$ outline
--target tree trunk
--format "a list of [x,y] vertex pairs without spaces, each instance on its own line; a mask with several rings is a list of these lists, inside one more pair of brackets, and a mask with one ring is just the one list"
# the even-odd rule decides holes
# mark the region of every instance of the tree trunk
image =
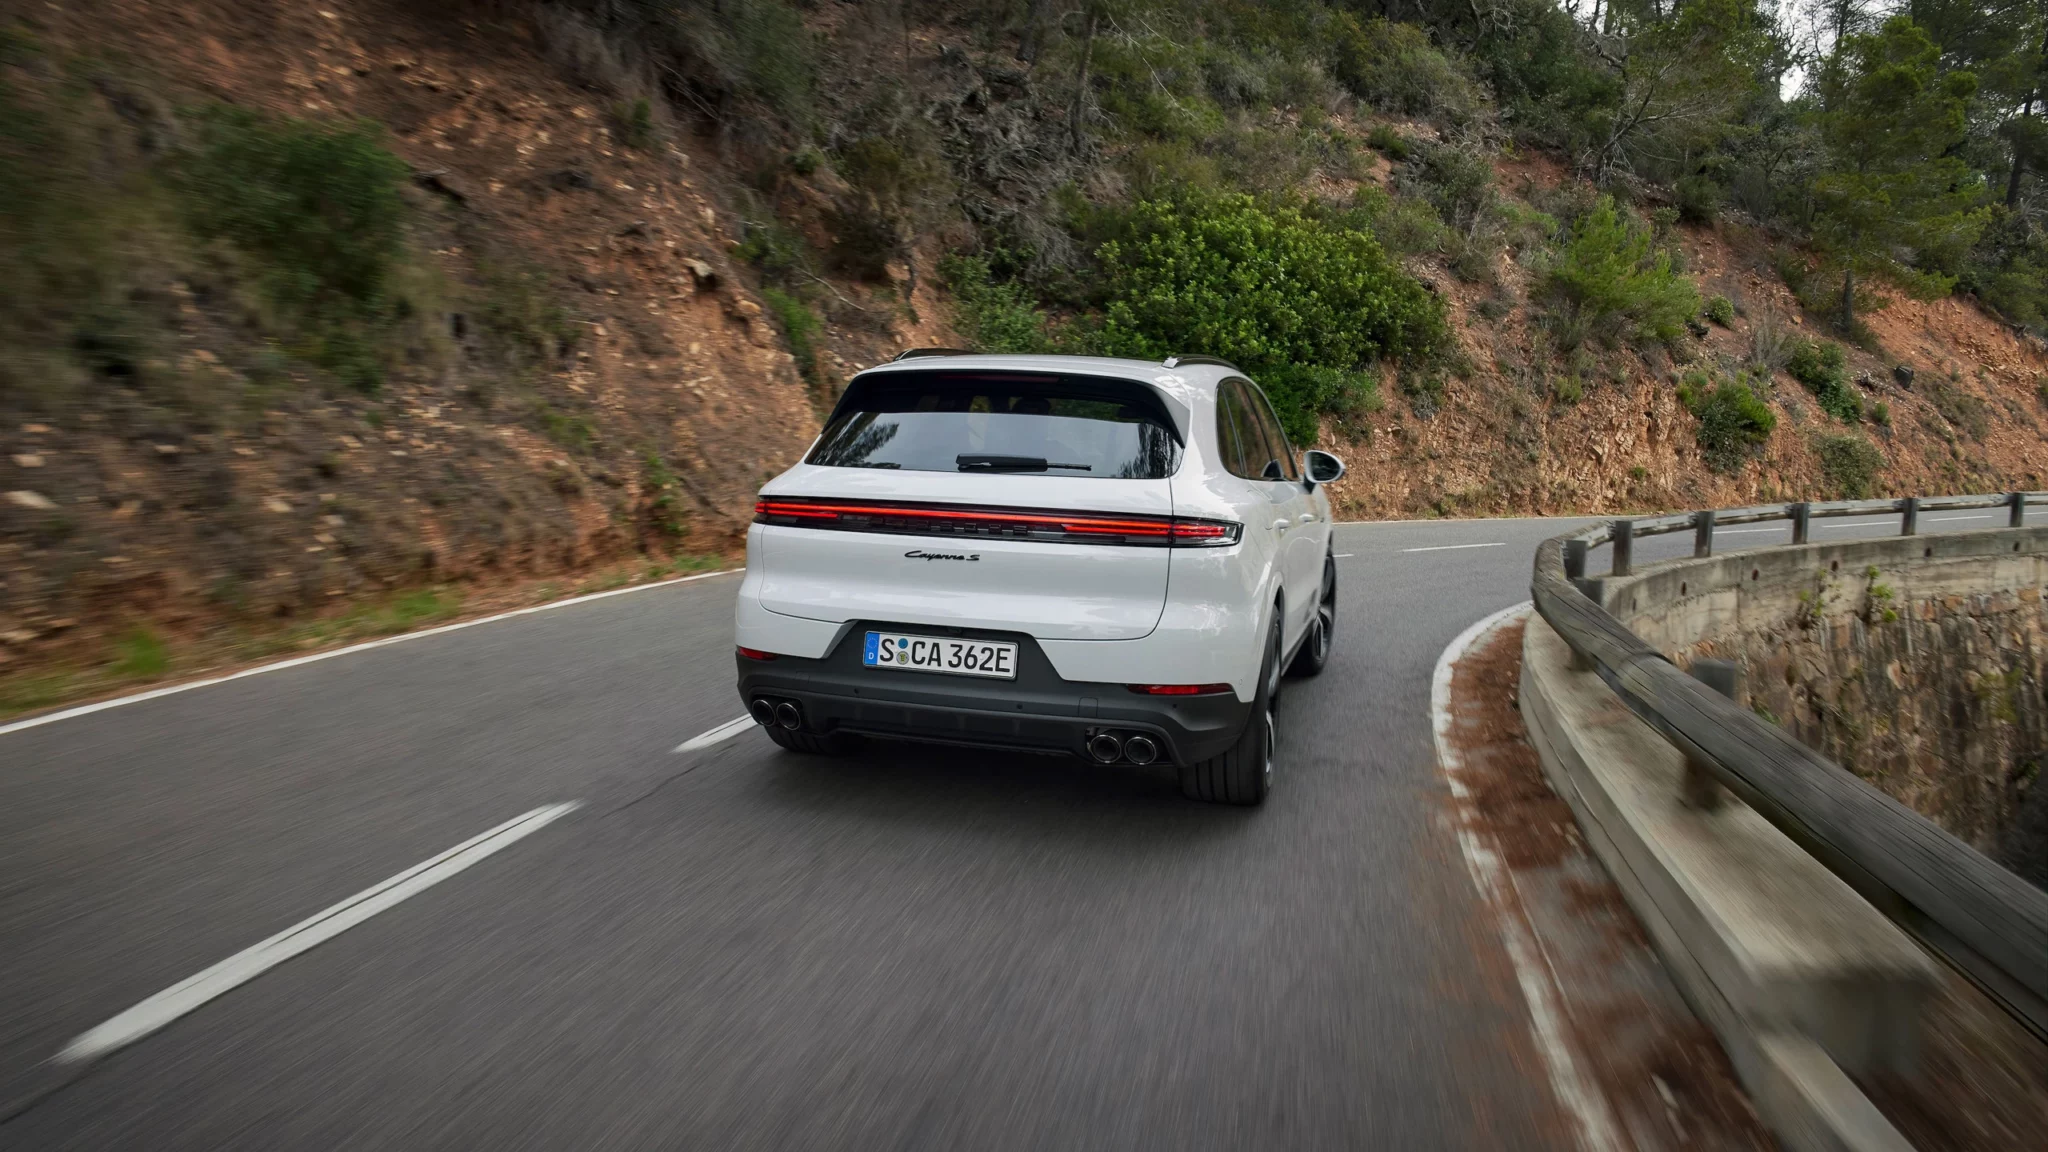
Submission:
[[1842,298],[1842,329],[1845,334],[1854,332],[1854,286],[1853,269],[1845,268]]
[[1082,52],[1077,73],[1075,92],[1070,112],[1070,151],[1079,152],[1081,143],[1081,124],[1087,91],[1088,73],[1092,51],[1092,42],[1097,29],[1099,11],[1091,5],[1088,11]]
[[1027,10],[1026,23],[1021,36],[1017,59],[1029,64],[1035,64],[1042,51],[1044,33],[1050,14],[1051,0],[1030,0]]

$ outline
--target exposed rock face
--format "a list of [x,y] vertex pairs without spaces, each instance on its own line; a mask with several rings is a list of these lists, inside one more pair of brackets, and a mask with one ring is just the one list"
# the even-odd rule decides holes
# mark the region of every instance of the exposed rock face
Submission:
[[1682,664],[1707,656],[1734,659],[1744,668],[1744,703],[1808,745],[2038,885],[2048,887],[2048,787],[2039,782],[2048,754],[2048,693],[2043,690],[2048,657],[2048,532],[2036,529],[1757,550],[1659,567],[1639,576],[1606,582],[1605,602],[1638,634]]

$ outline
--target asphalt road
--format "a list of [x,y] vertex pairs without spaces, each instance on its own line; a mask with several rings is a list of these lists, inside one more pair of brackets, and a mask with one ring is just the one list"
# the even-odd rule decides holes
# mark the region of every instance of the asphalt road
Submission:
[[[1532,1047],[1521,994],[1446,827],[1427,721],[1429,674],[1441,648],[1471,621],[1525,597],[1532,547],[1570,522],[1516,520],[1340,525],[1340,639],[1329,671],[1285,690],[1273,798],[1252,813],[1184,803],[1168,772],[939,749],[824,762],[780,752],[755,730],[694,753],[675,746],[741,714],[731,681],[731,576],[647,590],[322,661],[0,735],[0,1102],[16,1106],[0,1133],[3,1148],[1564,1148],[1571,1142]],[[569,800],[581,808],[90,1065],[58,1065],[52,1057],[88,1029],[322,909],[531,809]],[[1816,536],[1896,531],[1888,522],[1816,524]],[[1721,529],[1723,548],[1781,540],[1784,535]],[[1690,545],[1668,537],[1637,543],[1641,563]]]

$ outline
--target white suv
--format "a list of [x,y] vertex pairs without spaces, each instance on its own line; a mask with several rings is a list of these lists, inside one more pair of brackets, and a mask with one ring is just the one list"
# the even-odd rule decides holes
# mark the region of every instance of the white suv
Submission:
[[1338,458],[1313,450],[1296,459],[1263,392],[1235,367],[1203,356],[1154,362],[1076,357],[968,355],[936,350],[909,353],[852,379],[806,459],[764,487],[748,537],[748,563],[736,610],[738,688],[751,713],[785,749],[828,754],[861,735],[1080,755],[1105,764],[1172,761],[1188,797],[1257,805],[1270,788],[1273,712],[1283,670],[1314,676],[1329,658],[1336,602],[1329,499],[1319,486],[1343,475]]

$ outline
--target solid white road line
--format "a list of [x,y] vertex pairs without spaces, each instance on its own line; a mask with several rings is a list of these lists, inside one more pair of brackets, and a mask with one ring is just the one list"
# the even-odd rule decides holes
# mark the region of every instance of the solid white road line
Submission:
[[744,568],[705,573],[585,595],[403,634],[249,668],[221,676],[195,680],[88,704],[0,725],[0,736],[105,710],[395,644],[403,643],[521,616],[544,612],[611,597],[741,572]]
[[1401,549],[1405,553],[1430,552],[1445,550],[1455,550],[1506,546],[1506,542],[1481,543],[1422,547]]
[[446,879],[580,807],[578,800],[540,808],[515,818],[353,896],[149,998],[74,1039],[55,1058],[60,1063],[75,1063],[98,1057],[136,1041],[258,975],[423,890]]
[[1353,558],[1354,554],[1333,554],[1333,558],[1339,559],[1348,558]]
[[689,752],[714,745],[738,735],[750,728],[757,726],[755,721],[750,715],[744,715],[718,726],[688,740],[673,749],[672,754]]
[[[1580,1068],[1566,1035],[1565,1017],[1555,979],[1539,941],[1523,917],[1513,878],[1492,844],[1460,813],[1456,835],[1474,885],[1492,908],[1530,1013],[1533,1037],[1561,1106],[1577,1123],[1580,1146],[1588,1152],[1619,1152],[1626,1147],[1605,1096]],[[1462,757],[1451,741],[1451,682],[1455,664],[1471,646],[1531,607],[1526,601],[1495,613],[1471,625],[1442,652],[1435,667],[1431,687],[1433,733],[1439,761],[1454,798],[1463,806],[1468,798]]]

